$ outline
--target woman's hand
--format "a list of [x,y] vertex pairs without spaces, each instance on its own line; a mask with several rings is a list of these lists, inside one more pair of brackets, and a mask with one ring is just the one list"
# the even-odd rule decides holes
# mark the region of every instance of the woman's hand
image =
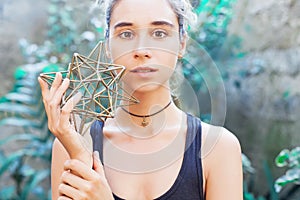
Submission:
[[65,104],[61,109],[61,102],[63,95],[66,91],[69,85],[69,79],[65,78],[63,81],[61,73],[57,73],[55,78],[50,89],[48,88],[48,84],[39,77],[38,79],[40,84],[44,104],[48,119],[48,125],[49,129],[52,133],[62,144],[69,154],[71,159],[77,159],[92,167],[92,158],[91,153],[85,145],[85,142],[82,136],[75,131],[74,126],[70,122],[70,114],[75,105],[79,102],[81,98],[80,92],[75,95],[65,103]]
[[93,158],[93,170],[88,166],[82,162],[78,160],[66,160],[64,167],[65,170],[61,177],[61,183],[59,186],[59,193],[60,195],[59,200],[75,199],[82,200],[88,199],[89,200],[114,200],[112,192],[106,179],[101,161],[99,159],[99,153],[94,151]]

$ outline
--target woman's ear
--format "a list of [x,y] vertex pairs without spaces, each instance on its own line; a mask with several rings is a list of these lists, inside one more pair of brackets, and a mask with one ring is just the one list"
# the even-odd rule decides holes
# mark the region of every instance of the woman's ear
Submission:
[[188,41],[187,34],[184,34],[180,39],[180,46],[179,50],[178,57],[181,57],[182,58],[185,53],[186,49],[187,39]]

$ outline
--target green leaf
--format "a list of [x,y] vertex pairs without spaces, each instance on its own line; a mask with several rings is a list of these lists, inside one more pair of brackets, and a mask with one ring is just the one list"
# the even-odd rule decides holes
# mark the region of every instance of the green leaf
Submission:
[[300,169],[300,147],[297,147],[293,149],[290,151],[290,161],[293,162],[294,166],[298,166]]
[[279,199],[278,196],[277,192],[275,190],[274,185],[274,181],[272,173],[270,168],[267,162],[268,161],[264,161],[263,165],[266,177],[267,177],[267,182],[270,193],[270,199],[275,200]]
[[38,128],[38,129],[42,128],[42,124],[36,121],[25,119],[20,118],[16,118],[10,117],[12,118],[6,118],[2,120],[0,120],[0,126],[5,125],[12,126],[23,127],[27,127]]
[[21,115],[24,114],[30,116],[37,116],[38,114],[38,112],[32,108],[28,106],[16,103],[10,102],[0,103],[0,111],[2,112],[6,112],[13,113]]
[[14,87],[12,91],[13,92],[19,93],[21,94],[34,95],[38,92],[40,92],[34,89],[33,89],[26,87],[21,86],[17,87]]
[[252,167],[250,159],[244,154],[242,154],[242,162],[243,170],[244,172],[255,173],[255,169]]
[[290,183],[292,183],[295,181],[291,179],[290,181],[287,176],[283,175],[285,176],[283,176],[279,178],[275,181],[275,190],[277,193],[281,191],[282,188],[286,185]]
[[294,169],[291,169],[287,170],[286,175],[285,175],[287,180],[291,180],[292,182],[296,182],[298,180],[299,182],[300,178],[300,169],[292,168]]
[[37,104],[37,100],[31,93],[31,95],[14,92],[12,92],[7,94],[6,93],[5,97],[7,100],[7,101],[19,103],[31,105]]
[[36,90],[37,88],[37,81],[32,79],[26,78],[28,79],[22,79],[15,82],[15,87],[28,87]]
[[31,191],[33,191],[37,184],[42,181],[47,177],[50,175],[50,170],[48,169],[44,170],[42,170],[31,176],[29,180],[27,181],[26,182],[25,186],[21,194],[21,199],[27,199],[28,196]]
[[50,64],[46,66],[45,66],[42,71],[42,73],[57,72],[62,70],[64,69],[61,69],[59,65],[54,64]]
[[30,192],[35,196],[39,198],[37,199],[42,199],[46,200],[47,199],[51,200],[52,199],[48,197],[48,190],[46,190],[41,186],[37,186]]
[[7,137],[1,140],[0,141],[0,148],[3,144],[4,145],[12,141],[16,142],[15,141],[17,140],[26,141],[31,141],[38,140],[39,142],[40,138],[36,136],[29,133],[24,133],[22,134],[14,134]]
[[4,200],[5,199],[15,199],[14,195],[15,195],[16,190],[15,186],[7,186],[1,190],[0,193],[0,199]]
[[9,168],[11,167],[12,163],[13,163],[19,160],[25,156],[38,157],[42,158],[44,156],[42,151],[40,153],[38,149],[22,149],[20,150],[15,152],[11,154],[5,159],[1,161],[0,170],[0,178],[4,172]]
[[285,149],[281,151],[277,157],[276,156],[275,162],[278,167],[282,167],[287,166],[288,162],[290,155],[289,157],[290,151],[287,149]]
[[282,188],[286,185],[290,183],[300,184],[300,147],[296,147],[290,151],[286,149],[282,150],[278,156],[277,156],[275,161],[277,166],[281,167],[283,166],[287,166],[291,169],[288,169],[284,175],[280,177],[275,181],[275,185],[274,185],[276,192],[280,192]]
[[29,177],[35,174],[36,172],[36,170],[30,166],[25,164],[23,164],[20,169],[20,171],[19,169],[21,175],[24,177]]
[[15,80],[19,80],[24,78],[27,74],[26,70],[24,68],[20,67],[18,67],[15,71],[14,76]]
[[0,178],[4,172],[10,167],[13,162],[17,161],[25,155],[25,152],[20,151],[16,151],[18,152],[15,152],[8,156],[6,159],[1,161],[0,170]]
[[3,150],[0,149],[0,159],[1,161],[5,159],[6,159],[6,157],[3,151]]
[[244,193],[244,200],[255,200],[253,194],[249,193]]
[[290,95],[290,91],[288,90],[286,90],[282,95],[283,99],[287,99]]

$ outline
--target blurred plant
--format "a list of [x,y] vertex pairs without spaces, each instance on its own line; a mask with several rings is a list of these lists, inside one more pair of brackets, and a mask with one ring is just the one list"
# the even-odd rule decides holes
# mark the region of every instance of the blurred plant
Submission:
[[[39,87],[36,78],[40,72],[56,71],[60,70],[58,66],[54,65],[46,65],[46,63],[33,64],[17,67],[15,74],[15,83],[13,89],[7,94],[0,98],[0,127],[9,126],[18,127],[19,133],[10,134],[6,137],[0,140],[0,176],[1,182],[5,180],[7,184],[5,188],[0,189],[0,199],[50,199],[49,184],[50,165],[51,155],[51,150],[53,138],[47,128],[47,121],[42,102]],[[6,151],[7,147],[14,146],[18,144],[17,149],[13,152]]]
[[[30,192],[45,200],[46,191],[40,187],[36,187],[38,182],[41,182],[49,172],[36,169],[29,161],[33,159],[39,159],[49,162],[50,158],[51,139],[50,135],[45,127],[46,119],[41,102],[38,86],[36,84],[36,78],[41,71],[37,70],[36,64],[33,65],[28,65],[37,72],[32,75],[32,79],[28,79],[28,72],[21,67],[16,74],[17,78],[14,90],[0,100],[3,109],[3,117],[0,124],[19,126],[24,127],[24,132],[10,137],[0,141],[0,148],[14,141],[22,141],[26,143],[24,150],[7,155],[0,149],[0,159],[5,161],[0,166],[0,177],[7,171],[13,178],[16,184],[0,191],[0,198],[9,197],[13,199],[26,198]],[[96,5],[98,1],[94,2],[90,1],[82,3],[78,2],[62,0],[50,0],[48,12],[49,16],[48,23],[47,37],[43,45],[31,44],[25,39],[20,39],[20,44],[22,52],[28,63],[37,63],[43,61],[58,64],[46,67],[41,70],[52,71],[58,71],[66,68],[74,52],[85,48],[89,50],[94,46],[99,39],[103,39],[104,33],[104,27],[103,20],[99,19],[102,11]],[[189,30],[189,35],[196,43],[192,44],[187,50],[187,57],[183,61],[183,73],[190,81],[195,91],[205,91],[205,84],[202,75],[206,73],[206,63],[199,56],[199,44],[217,63],[222,57],[222,49],[227,37],[227,28],[233,14],[233,5],[237,0],[203,0],[199,1],[191,0],[195,10],[199,17],[199,22],[194,29]],[[253,174],[254,170],[251,165],[250,161],[243,157],[243,165],[245,173]],[[245,193],[245,198],[249,200],[254,198],[248,189]],[[210,118],[210,113],[205,113],[200,117],[208,122]],[[203,71],[200,73],[195,71],[194,65],[202,66]],[[236,37],[232,45],[240,45],[240,40]],[[90,18],[88,27],[87,22],[81,19],[85,19]],[[234,52],[230,52],[226,55],[235,56]],[[35,174],[41,174],[37,178],[33,178]],[[227,73],[223,73],[224,78]],[[4,110],[9,108],[12,110]]]
[[275,162],[278,167],[287,167],[289,168],[284,175],[278,178],[275,182],[275,188],[277,192],[280,192],[283,187],[290,183],[294,183],[295,184],[300,185],[300,147],[297,147],[291,150],[285,149],[281,151],[277,157],[276,156]]
[[[92,1],[82,3],[76,7],[74,1],[70,6],[70,2],[63,0],[49,0],[47,28],[46,38],[43,44],[40,45],[36,44],[32,44],[25,39],[24,38],[19,40],[19,44],[24,57],[28,63],[36,63],[44,61],[61,65],[65,68],[67,68],[68,64],[71,60],[73,53],[80,50],[82,51],[81,47],[85,48],[89,51],[97,42],[101,37],[103,29],[98,26],[102,26],[101,21],[94,17],[94,12],[101,12],[94,5]],[[76,17],[81,13],[85,14],[77,18]],[[92,19],[88,20],[89,16]],[[87,27],[87,24],[92,25]]]
[[259,198],[255,198],[254,194],[252,193],[253,181],[253,176],[255,173],[256,172],[254,168],[253,168],[250,160],[246,155],[242,154],[243,173],[244,175],[243,184],[244,200],[264,200],[266,199],[262,196],[257,197]]
[[[190,41],[186,50],[186,54],[182,60],[182,70],[184,75],[190,83],[196,93],[200,93],[209,96],[209,92],[205,80],[210,80],[218,85],[223,80],[227,77],[225,65],[219,65],[221,58],[222,49],[225,43],[227,36],[227,29],[233,15],[233,6],[236,0],[203,0],[199,1],[195,0],[191,0],[195,12],[198,16],[198,20],[196,24],[188,30]],[[210,121],[211,113],[201,113],[200,118],[205,121]],[[217,70],[221,73],[221,77],[216,77],[212,75],[210,70],[217,67]]]
[[279,198],[273,187],[274,182],[272,174],[270,169],[266,161],[265,161],[263,165],[266,179],[268,187],[268,190],[266,194],[262,195],[255,195],[253,189],[254,187],[255,169],[252,167],[251,162],[247,156],[246,155],[242,155],[243,168],[244,176],[243,184],[244,200],[267,200],[265,199],[272,200],[278,200]]
[[204,47],[204,48],[210,55],[214,59],[218,59],[221,50],[227,37],[227,29],[233,15],[233,6],[236,0],[203,0],[199,2],[201,3],[196,4],[195,11],[198,15],[198,23],[197,28],[190,31],[190,37],[195,40]]
[[[255,169],[251,165],[251,161],[244,155],[242,155],[243,166],[244,178],[244,184],[243,182],[244,190],[244,200],[276,200],[280,199],[285,200],[291,199],[298,190],[299,192],[300,180],[300,147],[297,147],[291,150],[283,149],[276,158],[275,160],[277,167],[287,167],[291,168],[287,170],[286,174],[280,177],[274,181],[270,168],[266,161],[264,161],[263,166],[267,182],[268,188],[268,192],[263,195],[255,195],[253,191],[254,185],[254,181]],[[278,192],[280,192],[283,187],[291,183],[295,183],[294,187],[291,187],[288,191],[283,194],[279,196]]]
[[[9,135],[0,140],[0,176],[1,182],[7,179],[6,187],[0,188],[0,199],[51,199],[49,184],[51,154],[51,150],[53,138],[47,127],[47,119],[44,111],[37,79],[40,73],[59,71],[65,70],[74,52],[81,47],[86,47],[89,51],[97,41],[97,33],[101,31],[96,20],[91,21],[91,31],[85,28],[83,32],[79,22],[75,18],[79,11],[89,17],[83,10],[87,9],[92,5],[86,2],[81,6],[77,12],[73,12],[76,8],[69,5],[67,1],[61,0],[50,0],[50,4],[48,8],[48,29],[45,42],[41,45],[33,44],[22,38],[19,42],[22,53],[26,60],[30,64],[18,67],[15,73],[15,84],[12,90],[7,94],[0,98],[0,126],[11,126],[20,128],[21,132]],[[11,144],[17,144],[16,150],[11,152],[6,151],[7,147],[16,146]],[[86,25],[85,21],[81,22]]]
[[77,25],[72,19],[71,15],[72,9],[65,6],[65,0],[51,0],[48,9],[48,15],[49,15],[47,23],[48,30],[47,31],[46,39],[43,45],[31,44],[25,39],[21,39],[19,42],[22,52],[28,63],[35,63],[47,60],[48,61],[54,63],[67,63],[72,55],[72,51],[76,50],[75,42],[78,37],[77,32]]

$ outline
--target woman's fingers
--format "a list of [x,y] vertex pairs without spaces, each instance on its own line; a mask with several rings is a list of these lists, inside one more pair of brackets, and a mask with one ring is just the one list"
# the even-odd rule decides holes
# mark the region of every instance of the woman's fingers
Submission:
[[54,80],[51,86],[50,91],[50,96],[53,96],[56,92],[56,91],[61,84],[62,80],[62,74],[59,72],[57,72]]
[[60,125],[63,129],[67,129],[71,125],[70,120],[70,116],[72,111],[75,106],[80,100],[82,95],[80,94],[82,93],[78,93],[75,95],[70,99],[67,102],[61,109],[60,118]]
[[97,173],[87,166],[87,165],[80,161],[76,159],[72,159],[74,160],[69,160],[65,162],[64,166],[64,170],[69,170],[73,173],[76,174],[80,174],[83,179],[88,180],[92,180],[99,175]]
[[66,196],[61,196],[56,200],[73,200],[73,199]]
[[[81,93],[78,93],[76,94],[66,102],[66,104],[62,107],[61,112],[60,121],[61,123],[68,122],[69,125],[70,123],[69,124],[70,114],[73,109],[80,100],[82,96]],[[61,125],[65,125],[67,124],[63,124]]]
[[41,77],[38,77],[38,81],[40,85],[43,98],[44,98],[48,95],[49,91],[48,85],[44,80],[43,81]]
[[[69,128],[69,122],[70,112],[73,110],[71,109],[67,114],[68,118],[62,123],[61,118],[64,113],[63,109],[59,108],[61,107],[61,103],[62,97],[65,92],[67,89],[69,84],[69,80],[67,79],[66,78],[56,91],[52,98],[48,103],[49,103],[49,112],[48,112],[50,116],[48,116],[50,123],[51,126],[55,126],[61,124],[65,126],[61,128]],[[57,130],[53,127],[50,127],[55,131]]]
[[56,91],[53,95],[51,102],[52,104],[56,105],[60,105],[63,94],[65,93],[69,86],[70,80],[67,78],[65,78],[62,82],[60,86],[56,89]]
[[58,191],[61,196],[65,196],[70,198],[71,199],[82,199],[80,198],[82,195],[79,189],[78,188],[74,188],[73,186],[63,183],[61,183],[58,188]]
[[78,190],[79,195],[81,195],[82,199],[96,199],[94,200],[101,199],[114,199],[109,185],[106,179],[103,171],[101,161],[95,157],[100,155],[98,153],[94,153],[94,165],[96,169],[94,170],[89,166],[79,160],[75,159],[69,160],[65,162],[64,167],[65,172],[62,176],[62,180],[66,184]]
[[51,87],[49,91],[47,83],[40,78],[39,77],[39,81],[42,91],[42,92],[45,108],[48,118],[48,124],[49,128],[54,134],[55,135],[60,133],[55,133],[59,130],[58,129],[62,130],[59,132],[64,132],[65,129],[69,129],[70,128],[69,117],[70,119],[70,114],[75,105],[77,104],[80,99],[81,95],[76,95],[67,102],[65,106],[61,109],[61,102],[63,94],[65,93],[69,86],[70,80],[66,77],[62,82],[62,77],[61,73],[57,72],[56,75]]
[[73,174],[69,171],[64,171],[61,177],[61,182],[65,184],[69,185],[76,189],[80,189],[84,190],[85,188],[88,184],[88,182],[78,176],[77,176]]
[[73,200],[73,199],[66,196],[61,196],[56,200]]

